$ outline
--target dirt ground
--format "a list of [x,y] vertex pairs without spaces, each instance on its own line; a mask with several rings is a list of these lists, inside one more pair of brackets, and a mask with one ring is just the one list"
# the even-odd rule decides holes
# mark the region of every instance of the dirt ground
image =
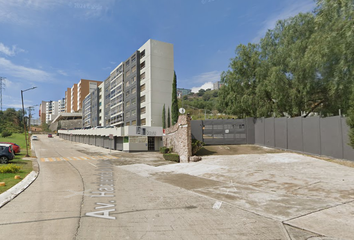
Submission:
[[198,156],[219,155],[229,155],[248,154],[254,154],[275,153],[280,153],[285,151],[270,148],[253,145],[207,145],[202,149],[198,151],[196,155]]

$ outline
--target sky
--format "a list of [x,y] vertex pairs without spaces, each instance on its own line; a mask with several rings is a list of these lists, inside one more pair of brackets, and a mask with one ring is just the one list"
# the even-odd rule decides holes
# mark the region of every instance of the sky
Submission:
[[212,88],[212,83],[220,80],[220,74],[228,69],[230,59],[235,57],[235,49],[239,44],[258,43],[268,29],[274,28],[276,21],[288,18],[302,12],[312,12],[317,4],[312,0],[73,0],[0,0],[0,77],[4,77],[2,95],[2,109],[12,108],[21,109],[21,91],[34,87],[35,89],[23,92],[25,107],[35,106],[35,119],[38,114],[39,104],[43,101],[57,101],[65,97],[65,90],[82,79],[104,81],[118,64],[126,59],[149,39],[172,43],[174,47],[174,65],[177,76],[177,87],[191,89],[195,92],[202,88]]

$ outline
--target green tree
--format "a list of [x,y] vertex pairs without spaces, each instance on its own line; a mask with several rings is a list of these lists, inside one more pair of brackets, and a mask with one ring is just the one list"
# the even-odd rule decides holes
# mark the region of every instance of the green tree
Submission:
[[305,111],[305,117],[315,111],[325,116],[338,114],[339,108],[344,114],[348,113],[350,105],[350,96],[353,90],[351,86],[354,84],[354,31],[354,6],[352,0],[333,1],[329,0],[318,0],[316,9],[314,13],[302,13],[287,19],[278,21],[274,29],[269,30],[258,44],[239,45],[236,49],[236,57],[231,60],[228,71],[222,73],[221,80],[224,85],[218,92],[219,109],[230,114],[235,114],[240,117],[251,116],[263,117],[274,116],[299,116]]
[[172,123],[173,125],[177,123],[179,114],[178,107],[177,90],[177,77],[175,72],[174,71],[174,75],[172,87],[172,103],[171,107]]
[[168,106],[168,110],[167,123],[167,124],[168,129],[171,125],[170,111],[170,109]]
[[236,49],[236,57],[232,59],[227,72],[223,72],[221,76],[221,82],[226,86],[219,90],[218,98],[220,106],[226,113],[242,116],[248,116],[252,117],[256,116],[257,110],[257,96],[256,92],[257,84],[257,69],[260,64],[260,58],[259,45],[250,43],[247,45],[239,45]]
[[163,105],[162,116],[162,124],[164,130],[166,127],[166,115],[165,108],[165,104]]
[[199,96],[203,96],[206,91],[207,90],[201,89],[200,88],[197,94]]

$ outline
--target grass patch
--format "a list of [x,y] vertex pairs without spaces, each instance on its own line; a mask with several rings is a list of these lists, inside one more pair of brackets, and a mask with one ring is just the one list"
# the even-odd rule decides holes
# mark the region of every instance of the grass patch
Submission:
[[[20,171],[17,173],[0,173],[0,182],[5,182],[6,186],[0,186],[0,194],[6,191],[18,183],[29,174],[32,170],[32,161],[30,160],[23,160],[21,159],[25,156],[25,152],[19,153],[21,154],[16,155],[14,159],[7,164],[0,164],[0,168],[2,166],[8,166],[9,164],[13,164],[21,167]],[[14,179],[15,175],[19,175],[22,179]]]
[[11,136],[4,138],[0,136],[0,142],[11,142],[16,144],[20,146],[21,150],[21,152],[25,152],[26,150],[25,136],[24,133],[13,133]]

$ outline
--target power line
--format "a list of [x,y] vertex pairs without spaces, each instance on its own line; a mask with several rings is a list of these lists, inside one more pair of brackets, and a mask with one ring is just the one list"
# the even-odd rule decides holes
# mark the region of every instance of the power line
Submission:
[[6,78],[4,77],[0,77],[0,110],[3,111],[2,104],[2,92],[4,88],[5,90],[5,86],[4,82]]

